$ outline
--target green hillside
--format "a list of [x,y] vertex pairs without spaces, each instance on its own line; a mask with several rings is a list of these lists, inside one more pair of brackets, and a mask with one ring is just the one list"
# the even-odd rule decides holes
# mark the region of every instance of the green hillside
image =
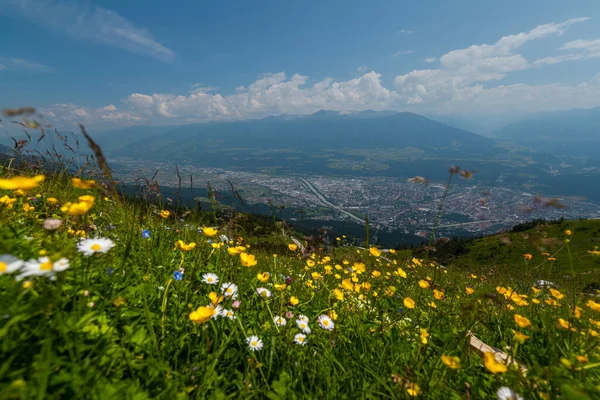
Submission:
[[[563,282],[565,277],[571,273],[571,264],[580,281],[586,284],[595,283],[600,286],[600,257],[589,252],[600,245],[600,220],[566,220],[561,221],[524,224],[506,233],[452,243],[440,247],[441,255],[438,259],[451,267],[465,269],[503,277],[517,279],[527,276],[559,282]],[[567,230],[571,230],[573,234],[568,237],[563,233]],[[533,257],[527,261],[523,254],[529,254]],[[569,238],[570,255],[565,242]]]

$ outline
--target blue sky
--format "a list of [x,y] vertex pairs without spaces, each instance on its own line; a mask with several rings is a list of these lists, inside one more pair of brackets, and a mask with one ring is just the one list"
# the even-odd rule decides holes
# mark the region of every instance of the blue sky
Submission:
[[535,112],[600,106],[600,2],[593,0],[568,2],[563,0],[493,1],[489,0],[325,1],[223,1],[219,2],[136,0],[0,0],[0,107],[35,105],[50,121],[62,126],[79,122],[101,129],[138,124],[175,124],[220,119],[257,118],[272,114],[313,112],[323,108],[336,110],[387,109],[468,116],[497,113]]

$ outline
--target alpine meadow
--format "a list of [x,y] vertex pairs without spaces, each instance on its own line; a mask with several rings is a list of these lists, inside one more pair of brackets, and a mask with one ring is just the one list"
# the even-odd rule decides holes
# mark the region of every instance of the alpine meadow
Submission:
[[0,399],[401,399],[600,400],[600,64],[600,3],[590,0],[570,4],[557,0],[486,2],[337,1],[216,3],[94,0],[0,0],[0,140]]

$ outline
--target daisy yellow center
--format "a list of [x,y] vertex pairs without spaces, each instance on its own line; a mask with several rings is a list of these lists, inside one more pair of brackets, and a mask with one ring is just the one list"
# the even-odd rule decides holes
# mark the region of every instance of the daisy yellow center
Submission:
[[323,323],[325,326],[329,326],[329,321],[328,320],[324,320]]
[[305,338],[304,340],[304,337],[299,337],[298,340],[300,342],[304,342]]
[[231,288],[227,288],[226,292],[229,294],[230,293],[232,293],[232,289]]
[[50,271],[53,270],[53,263],[50,261],[49,261],[42,263],[40,266],[40,270],[46,271]]
[[0,273],[2,273],[6,271],[7,269],[7,264],[3,262],[0,262]]
[[251,345],[255,347],[259,344],[255,341],[252,341],[251,344]]
[[304,329],[306,326],[303,322],[301,325],[301,329],[302,327]]
[[99,251],[101,249],[101,245],[97,243],[96,243],[91,246],[91,250],[95,251]]
[[212,282],[213,280],[214,279],[209,277],[207,280],[208,282]]

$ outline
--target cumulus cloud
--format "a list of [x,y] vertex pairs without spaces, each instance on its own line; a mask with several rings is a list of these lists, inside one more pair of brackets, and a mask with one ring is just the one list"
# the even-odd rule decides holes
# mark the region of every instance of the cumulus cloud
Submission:
[[43,65],[34,61],[18,58],[12,57],[0,57],[0,70],[29,71],[27,72],[46,73],[52,72],[55,70],[53,68]]
[[0,4],[0,13],[21,18],[37,25],[52,29],[66,34],[75,39],[90,41],[124,49],[133,53],[149,56],[168,62],[174,61],[175,53],[154,39],[152,35],[145,29],[139,27],[113,11],[99,6],[92,6],[87,2],[76,0],[3,0]]
[[424,61],[428,63],[432,63],[438,60],[437,59],[436,57],[428,57],[430,58],[425,58]]
[[[483,83],[493,81],[498,81],[506,77],[509,73],[530,68],[536,64],[530,62],[522,55],[515,51],[526,43],[553,35],[562,35],[569,26],[586,21],[589,18],[575,18],[559,23],[552,23],[540,25],[528,31],[502,37],[496,43],[472,45],[466,48],[453,50],[441,56],[439,69],[415,70],[395,78],[396,89],[408,104],[418,104],[434,101],[444,103],[451,101],[463,102],[467,100],[471,100],[485,90]],[[565,61],[548,59],[540,64]]]
[[208,86],[196,85],[188,93],[132,93],[121,100],[121,103],[92,108],[71,104],[56,104],[45,109],[47,115],[53,114],[56,120],[66,123],[81,122],[106,126],[121,126],[139,123],[150,124],[176,124],[218,120],[257,118],[285,113],[296,114],[310,114],[322,109],[341,111],[374,109],[422,112],[464,112],[549,111],[576,107],[587,108],[600,106],[600,75],[577,84],[528,85],[524,83],[507,85],[500,82],[511,73],[531,68],[542,68],[550,64],[591,57],[600,53],[598,40],[578,40],[567,42],[558,51],[568,52],[557,56],[547,56],[530,62],[517,50],[526,43],[553,35],[561,35],[569,26],[587,20],[579,17],[564,22],[540,25],[528,31],[503,37],[491,44],[481,44],[453,50],[432,61],[439,61],[439,67],[412,71],[394,78],[394,90],[384,86],[381,74],[363,67],[357,70],[358,77],[346,80],[327,78],[315,81],[301,74],[288,75],[283,72],[266,74],[246,86],[240,86],[231,93],[222,93]]

